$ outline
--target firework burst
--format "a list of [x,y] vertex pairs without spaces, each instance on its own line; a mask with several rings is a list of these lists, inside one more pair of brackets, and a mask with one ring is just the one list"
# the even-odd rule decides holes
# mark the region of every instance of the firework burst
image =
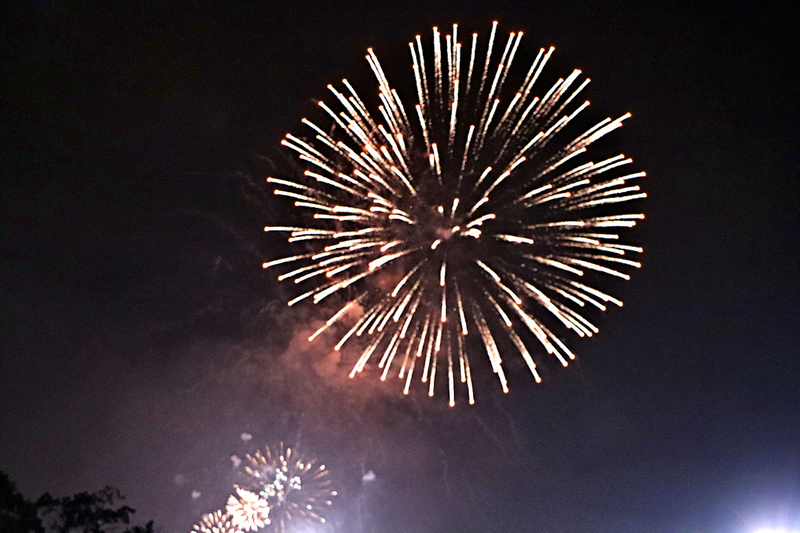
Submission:
[[232,525],[236,528],[245,531],[257,531],[265,527],[271,523],[270,513],[271,509],[267,501],[258,494],[236,486],[235,490],[236,494],[229,496],[226,507],[227,513],[231,518]]
[[202,516],[201,521],[197,524],[193,526],[192,533],[242,533],[240,529],[234,526],[232,517],[225,512],[220,510]]
[[331,498],[338,493],[331,488],[331,483],[325,466],[317,464],[316,460],[303,457],[291,448],[285,448],[282,444],[273,450],[268,447],[251,455],[246,455],[241,472],[242,481],[236,488],[237,492],[251,494],[267,507],[272,530],[283,532],[290,521],[307,521],[326,522],[325,518],[320,514],[322,507],[331,506]]
[[642,249],[622,242],[620,234],[644,218],[642,214],[621,212],[619,207],[646,196],[634,182],[645,174],[629,170],[632,160],[621,155],[590,161],[587,148],[620,125],[630,114],[581,127],[579,118],[590,103],[577,98],[589,82],[578,69],[546,88],[536,84],[554,49],[542,49],[516,83],[511,70],[523,33],[511,33],[504,45],[498,43],[496,22],[485,45],[473,34],[469,46],[462,46],[456,24],[447,36],[434,29],[432,49],[424,47],[420,36],[409,42],[417,101],[409,107],[390,83],[372,48],[366,57],[378,83],[377,114],[345,79],[340,90],[329,84],[340,111],[318,102],[333,122],[325,127],[303,118],[312,135],[305,137],[288,134],[282,144],[295,152],[307,170],[298,179],[268,178],[277,195],[290,199],[307,222],[293,226],[268,226],[264,230],[289,232],[288,241],[302,250],[262,265],[285,269],[278,279],[292,281],[300,290],[289,306],[308,299],[318,304],[335,295],[344,301],[310,340],[346,317],[358,315],[351,327],[344,327],[336,350],[351,342],[363,348],[349,376],[362,372],[368,362],[376,361],[383,381],[389,376],[399,377],[407,394],[414,378],[424,382],[429,395],[446,386],[451,406],[455,403],[457,381],[463,384],[469,404],[474,402],[472,375],[476,354],[484,352],[505,393],[508,389],[503,357],[516,351],[536,382],[540,382],[535,345],[565,366],[575,356],[553,330],[561,326],[583,338],[598,332],[586,311],[623,303],[597,286],[609,278],[629,279],[626,271],[641,264],[629,257]]

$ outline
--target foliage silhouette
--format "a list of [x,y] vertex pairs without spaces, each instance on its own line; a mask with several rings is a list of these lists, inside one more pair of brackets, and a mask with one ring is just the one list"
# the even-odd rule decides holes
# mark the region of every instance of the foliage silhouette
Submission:
[[118,489],[108,486],[101,490],[93,493],[83,492],[70,496],[55,498],[47,492],[34,503],[26,500],[6,473],[0,472],[0,532],[5,533],[155,533],[152,520],[143,526],[130,526],[131,518],[135,511],[132,507],[118,503],[124,498]]

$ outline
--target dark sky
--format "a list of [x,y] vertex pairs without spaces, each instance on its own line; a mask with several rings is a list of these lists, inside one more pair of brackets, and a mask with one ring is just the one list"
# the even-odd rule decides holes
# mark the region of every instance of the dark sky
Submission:
[[[2,3],[0,141],[0,464],[28,498],[118,486],[143,522],[153,517],[164,532],[187,531],[200,514],[221,507],[231,482],[231,456],[284,440],[322,458],[339,484],[342,494],[330,515],[334,531],[419,532],[491,531],[582,532],[750,532],[769,525],[800,526],[800,275],[798,11],[773,3],[497,2],[329,2],[203,3],[91,3],[44,1]],[[647,219],[635,237],[645,248],[642,271],[616,290],[626,305],[603,315],[600,336],[572,344],[579,361],[537,386],[521,383],[507,395],[487,386],[475,407],[443,408],[444,399],[402,398],[373,379],[350,381],[323,365],[318,351],[298,340],[317,317],[312,309],[286,310],[283,290],[260,263],[278,252],[260,231],[275,208],[262,179],[288,166],[278,141],[325,95],[325,85],[344,76],[372,89],[364,52],[371,45],[390,71],[408,76],[407,40],[454,23],[485,35],[496,18],[502,31],[524,30],[523,49],[557,46],[552,79],[578,66],[593,80],[589,97],[603,115],[634,114],[611,143],[647,171]],[[375,481],[361,480],[372,469]]]

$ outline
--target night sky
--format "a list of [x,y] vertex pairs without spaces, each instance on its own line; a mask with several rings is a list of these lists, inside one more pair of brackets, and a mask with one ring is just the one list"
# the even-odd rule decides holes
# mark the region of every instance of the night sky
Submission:
[[[331,532],[750,532],[767,525],[800,528],[800,150],[800,15],[782,3],[466,2],[286,2],[88,3],[52,1],[2,3],[0,59],[0,464],[28,499],[47,491],[59,496],[114,485],[124,493],[142,523],[152,518],[163,532],[188,531],[201,514],[222,507],[233,478],[231,458],[282,440],[318,457],[329,467],[341,494],[328,514]],[[525,31],[521,49],[557,46],[545,81],[580,67],[592,81],[588,95],[599,117],[634,114],[607,144],[646,170],[646,219],[631,237],[645,248],[642,271],[612,289],[626,304],[602,315],[599,336],[569,343],[579,359],[565,370],[550,364],[541,385],[515,380],[507,396],[491,380],[479,389],[478,405],[447,408],[444,397],[401,396],[397,384],[379,383],[374,374],[353,381],[328,360],[330,338],[311,346],[303,340],[323,316],[311,306],[285,307],[287,291],[260,263],[281,253],[277,240],[263,235],[263,225],[287,214],[271,197],[264,178],[294,169],[279,140],[328,96],[325,86],[346,77],[367,93],[376,87],[363,53],[372,46],[393,78],[412,78],[406,42],[436,26],[487,35],[494,19],[502,32]]]

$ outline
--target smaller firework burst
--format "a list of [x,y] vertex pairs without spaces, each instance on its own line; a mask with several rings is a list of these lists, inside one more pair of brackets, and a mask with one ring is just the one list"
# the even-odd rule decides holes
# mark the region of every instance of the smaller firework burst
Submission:
[[236,494],[229,497],[227,503],[227,513],[230,515],[233,526],[244,531],[256,531],[267,526],[271,523],[269,503],[258,494],[239,487],[235,487]]
[[225,511],[219,510],[214,512],[203,515],[200,522],[193,526],[192,533],[242,533],[242,531],[233,525],[232,517]]
[[321,508],[331,504],[331,498],[337,494],[331,487],[331,483],[325,466],[317,463],[315,459],[303,457],[292,449],[281,445],[274,449],[266,448],[246,457],[241,472],[242,482],[236,486],[236,490],[256,495],[260,500],[266,502],[269,509],[269,516],[274,530],[283,532],[291,520],[325,522],[324,517],[320,514]]

